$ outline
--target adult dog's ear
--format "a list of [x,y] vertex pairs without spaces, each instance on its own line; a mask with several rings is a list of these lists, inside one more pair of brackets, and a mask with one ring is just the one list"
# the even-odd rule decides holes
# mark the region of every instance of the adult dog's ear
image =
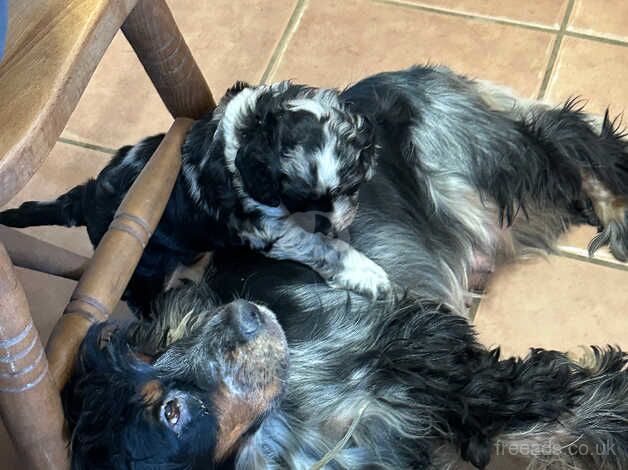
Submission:
[[265,205],[275,207],[279,206],[280,202],[280,193],[279,170],[278,159],[274,153],[270,145],[266,143],[264,138],[260,136],[252,140],[239,149],[235,160],[235,164],[240,174],[244,188],[248,195],[259,202]]
[[358,141],[358,146],[362,149],[360,153],[360,162],[363,166],[365,170],[365,178],[368,182],[374,176],[376,159],[376,141],[375,128],[371,120],[367,116],[363,116],[362,126],[361,127],[356,138]]

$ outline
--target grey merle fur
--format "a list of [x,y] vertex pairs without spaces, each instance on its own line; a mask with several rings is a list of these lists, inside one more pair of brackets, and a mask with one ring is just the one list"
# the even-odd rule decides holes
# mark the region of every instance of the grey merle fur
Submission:
[[[465,317],[464,297],[469,276],[482,259],[494,264],[505,258],[552,249],[557,236],[573,223],[600,221],[581,183],[581,168],[591,172],[618,196],[627,194],[626,154],[620,134],[606,118],[601,135],[591,120],[571,106],[555,109],[524,102],[440,68],[420,67],[369,77],[340,94],[343,101],[373,124],[379,149],[376,175],[360,189],[360,209],[349,231],[352,246],[381,265],[392,280],[405,288],[406,296],[393,302],[373,302],[355,293],[333,289],[304,265],[273,260],[246,249],[223,249],[214,253],[212,271],[204,286],[170,291],[154,304],[153,320],[133,324],[131,334],[119,329],[105,352],[92,335],[83,344],[83,357],[94,357],[75,371],[75,379],[94,387],[66,389],[68,413],[89,419],[81,430],[75,429],[73,444],[74,468],[113,468],[112,460],[98,459],[100,455],[129,456],[137,450],[125,431],[125,411],[111,414],[109,387],[97,377],[110,369],[120,351],[150,349],[155,358],[149,365],[152,380],[184,377],[183,384],[196,392],[212,373],[197,365],[196,354],[178,355],[179,361],[159,361],[176,343],[163,342],[156,352],[151,338],[163,338],[201,312],[206,316],[241,297],[274,311],[285,333],[289,350],[284,393],[253,421],[230,454],[217,459],[214,450],[190,450],[183,464],[164,455],[159,462],[128,461],[127,468],[189,468],[192,462],[206,468],[309,468],[320,460],[356,425],[347,442],[331,459],[326,468],[450,468],[462,459],[484,469],[496,445],[545,449],[548,443],[553,452],[537,454],[534,460],[542,467],[623,469],[628,464],[628,374],[626,353],[615,347],[591,347],[588,362],[580,364],[561,352],[534,349],[524,358],[508,358],[479,344]],[[185,328],[187,341],[200,345],[222,330]],[[614,220],[614,251],[619,254],[626,243],[623,220]],[[118,370],[114,382],[134,382],[125,370]],[[118,426],[113,433],[96,424],[105,418]],[[204,396],[210,410],[211,395]],[[583,444],[587,452],[576,451]]]
[[[558,236],[571,224],[586,222],[599,226],[600,233],[590,244],[591,253],[606,243],[619,260],[628,258],[628,152],[617,124],[606,115],[599,130],[574,100],[558,108],[517,100],[483,84],[458,76],[441,67],[415,67],[407,70],[380,74],[361,81],[341,92],[282,83],[256,88],[236,83],[213,115],[196,122],[183,147],[183,170],[164,214],[129,287],[129,300],[143,303],[161,288],[165,275],[178,264],[190,262],[199,252],[230,246],[247,245],[277,259],[295,260],[312,267],[333,285],[350,288],[376,296],[391,289],[384,271],[342,241],[296,228],[288,216],[300,211],[320,211],[330,216],[332,231],[348,227],[356,211],[359,187],[372,176],[376,157],[389,162],[378,171],[391,173],[368,196],[374,204],[387,204],[391,191],[401,191],[419,207],[421,214],[407,214],[431,226],[430,250],[437,252],[450,277],[447,296],[462,306],[470,273],[502,258],[537,251],[551,251]],[[19,208],[0,213],[0,223],[15,226],[44,224],[87,225],[91,240],[96,244],[106,229],[121,198],[162,137],[156,135],[133,147],[123,148],[97,178],[49,203],[28,202]],[[587,194],[583,187],[583,174],[605,189],[603,195]],[[378,242],[377,232],[372,234],[374,244]],[[612,217],[603,212],[612,207]]]

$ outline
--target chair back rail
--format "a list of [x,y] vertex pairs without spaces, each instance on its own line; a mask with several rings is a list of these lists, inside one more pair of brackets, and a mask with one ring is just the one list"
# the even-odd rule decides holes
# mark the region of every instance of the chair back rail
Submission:
[[9,0],[9,15],[8,32],[4,56],[0,64],[0,122],[3,126],[0,141],[0,207],[9,201],[26,183],[41,165],[55,144],[99,62],[114,36],[136,3],[136,0]]

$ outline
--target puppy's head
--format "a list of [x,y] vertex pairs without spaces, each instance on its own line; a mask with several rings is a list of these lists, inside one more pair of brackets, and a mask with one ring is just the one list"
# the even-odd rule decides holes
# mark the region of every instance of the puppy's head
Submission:
[[72,433],[72,464],[75,469],[92,469],[215,468],[232,454],[242,440],[258,426],[282,395],[287,368],[287,348],[284,335],[273,314],[266,308],[240,300],[218,307],[205,296],[187,292],[170,291],[156,313],[159,319],[151,323],[136,323],[124,328],[103,324],[93,327],[83,342],[80,358],[72,378],[63,391],[64,405]]
[[327,213],[334,229],[341,230],[351,223],[357,207],[357,196],[360,185],[372,176],[375,162],[374,129],[367,118],[349,110],[339,99],[338,91],[328,89],[316,89],[284,82],[266,86],[252,87],[239,83],[231,89],[219,107],[217,115],[220,120],[215,137],[215,147],[224,152],[225,161],[241,192],[250,205],[270,214],[288,215],[292,213],[314,211]]

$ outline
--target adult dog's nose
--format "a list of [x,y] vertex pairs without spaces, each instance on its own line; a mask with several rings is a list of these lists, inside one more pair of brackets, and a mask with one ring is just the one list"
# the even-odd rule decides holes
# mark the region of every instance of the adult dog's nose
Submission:
[[227,308],[229,314],[235,328],[237,328],[243,339],[250,340],[254,338],[261,328],[262,324],[261,314],[257,306],[244,300],[237,300],[230,303]]

